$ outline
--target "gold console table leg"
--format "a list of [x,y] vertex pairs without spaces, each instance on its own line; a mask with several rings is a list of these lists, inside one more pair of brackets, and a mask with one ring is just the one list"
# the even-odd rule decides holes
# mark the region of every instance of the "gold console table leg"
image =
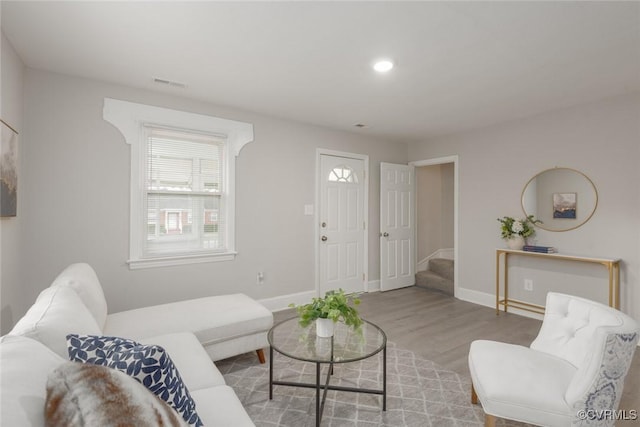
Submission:
[[508,279],[508,255],[509,255],[506,251],[504,254],[504,312],[506,313],[508,312],[509,294],[508,290],[509,286]]
[[496,315],[499,315],[499,306],[500,286],[500,257],[501,253],[500,251],[496,251]]
[[[508,312],[508,305],[509,301],[508,294],[508,257],[509,253],[505,251],[501,250],[497,250],[496,253],[496,315],[499,315],[500,311],[500,304],[504,305],[504,313]],[[500,287],[501,255],[503,255],[503,262],[502,262],[504,270],[504,292],[502,301],[500,298]]]

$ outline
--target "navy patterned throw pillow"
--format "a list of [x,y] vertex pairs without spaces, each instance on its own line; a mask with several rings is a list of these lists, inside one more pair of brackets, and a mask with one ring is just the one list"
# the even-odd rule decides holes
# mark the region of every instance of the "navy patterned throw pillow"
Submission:
[[145,345],[125,338],[102,336],[69,334],[67,340],[69,357],[71,361],[94,364],[116,369],[130,375],[171,406],[191,425],[198,427],[204,425],[196,413],[195,402],[190,395],[178,371],[170,357],[162,347],[155,345]]

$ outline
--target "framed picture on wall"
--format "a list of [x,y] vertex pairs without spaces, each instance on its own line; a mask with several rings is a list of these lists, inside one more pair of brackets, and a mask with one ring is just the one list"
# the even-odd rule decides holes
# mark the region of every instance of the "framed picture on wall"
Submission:
[[2,127],[0,137],[0,217],[12,217],[16,216],[17,210],[17,139],[18,133],[3,120],[0,119],[2,123]]
[[576,219],[577,197],[577,193],[573,192],[574,193],[553,193],[553,218],[560,219]]

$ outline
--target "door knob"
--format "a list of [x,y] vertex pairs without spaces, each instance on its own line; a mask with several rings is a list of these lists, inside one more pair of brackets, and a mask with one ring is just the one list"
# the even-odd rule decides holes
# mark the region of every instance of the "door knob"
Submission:
[[389,233],[387,232],[385,232],[381,235],[384,237],[389,237]]
[[321,239],[323,242],[328,240],[327,236],[322,236]]

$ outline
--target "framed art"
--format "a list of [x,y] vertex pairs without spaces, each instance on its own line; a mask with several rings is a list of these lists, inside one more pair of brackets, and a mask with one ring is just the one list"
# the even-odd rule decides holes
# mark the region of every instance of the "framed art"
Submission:
[[573,192],[574,193],[553,193],[553,218],[560,219],[576,219],[577,199],[577,193]]
[[0,135],[0,217],[15,217],[17,213],[17,154],[17,140],[18,132],[2,120],[2,127]]

